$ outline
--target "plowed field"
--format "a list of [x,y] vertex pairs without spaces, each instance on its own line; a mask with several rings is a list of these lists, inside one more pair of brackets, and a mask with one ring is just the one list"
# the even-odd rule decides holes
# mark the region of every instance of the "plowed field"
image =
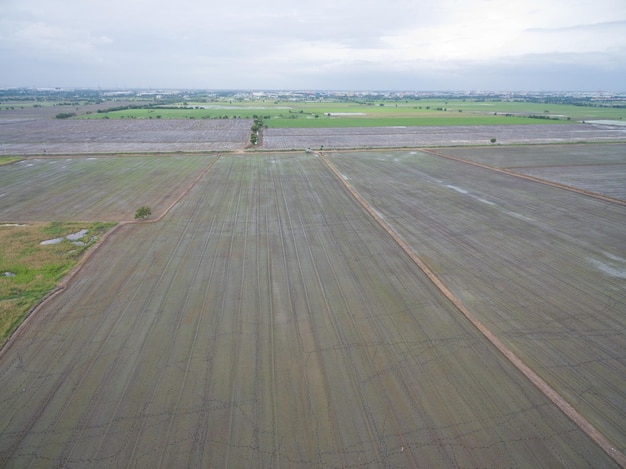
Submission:
[[[46,304],[0,356],[0,466],[17,467],[612,467],[616,464],[478,332],[354,198],[316,155],[223,156],[161,222],[123,226],[92,256],[65,292]],[[595,267],[593,261],[621,254],[614,249],[623,239],[624,208],[525,185],[427,154],[338,155],[333,161],[347,177],[494,331],[617,441],[623,441],[624,365],[623,282]],[[596,217],[583,225],[578,217]],[[580,269],[580,279],[568,270]]]
[[0,220],[13,222],[74,220],[89,221],[109,221],[132,220],[135,212],[142,205],[150,206],[154,214],[160,214],[192,183],[197,176],[215,160],[215,156],[164,157],[152,156],[150,157],[58,158],[29,159],[0,167]]
[[[418,253],[462,302],[493,332],[624,451],[626,439],[626,334],[626,206],[420,152],[343,154],[332,157],[332,161],[350,183]],[[449,153],[464,154],[466,150],[456,150]]]
[[425,127],[367,127],[345,128],[269,128],[264,130],[261,148],[266,150],[319,149],[390,148],[488,144],[492,138],[496,138],[497,142],[505,144],[596,142],[624,141],[626,137],[626,126],[578,124],[566,125],[528,125]]
[[0,119],[0,155],[50,155],[87,154],[169,152],[183,151],[190,152],[242,150],[248,141],[252,119],[176,119],[172,120],[150,119],[88,120],[29,119]]
[[459,157],[464,159],[502,168],[571,186],[626,201],[626,144],[588,145],[569,145],[564,146],[557,145],[545,146],[523,146],[479,148],[463,148],[445,149],[443,153]]

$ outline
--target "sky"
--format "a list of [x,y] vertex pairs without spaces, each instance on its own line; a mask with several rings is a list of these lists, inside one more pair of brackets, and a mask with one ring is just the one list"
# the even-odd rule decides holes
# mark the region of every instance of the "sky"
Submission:
[[116,89],[140,88],[161,89],[244,89],[454,91],[626,91],[626,0],[319,0],[313,1],[281,0],[0,0],[0,87],[70,87]]

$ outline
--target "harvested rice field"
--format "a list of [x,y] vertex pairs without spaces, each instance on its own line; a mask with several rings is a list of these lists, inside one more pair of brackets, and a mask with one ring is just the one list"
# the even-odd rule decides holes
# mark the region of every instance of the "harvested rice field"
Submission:
[[545,145],[478,148],[447,148],[442,154],[459,157],[463,159],[493,166],[551,181],[621,200],[626,201],[626,145],[622,143],[601,145]]
[[241,150],[247,145],[252,119],[170,119],[76,120],[38,119],[0,119],[0,155],[52,155],[134,153],[150,153],[232,151]]
[[[0,466],[12,467],[618,467],[624,460],[626,389],[625,282],[626,208],[622,205],[420,151],[329,153],[328,154],[264,153],[162,160],[185,168],[171,186],[183,195],[159,222],[121,224],[90,256],[63,292],[41,305],[0,353]],[[604,449],[533,382],[463,314],[452,295],[614,446]],[[59,199],[77,206],[72,216],[87,217],[101,205],[84,202],[69,182]],[[413,251],[452,292],[448,296],[406,251]],[[118,187],[119,197],[135,200],[145,181]],[[11,210],[0,197],[0,222]],[[22,206],[24,218],[38,204]],[[405,249],[389,230],[407,242]]]
[[132,220],[135,212],[142,205],[150,206],[154,214],[162,213],[215,160],[216,156],[187,156],[108,157],[38,158],[26,159],[0,167],[0,221],[8,222],[45,221],[115,221]]
[[344,177],[417,253],[455,295],[498,337],[616,443],[621,442],[620,451],[626,450],[626,414],[624,390],[626,386],[626,309],[626,205],[555,187],[422,152],[333,154],[330,158]]
[[626,140],[626,126],[602,124],[569,124],[565,125],[509,125],[487,126],[445,126],[411,127],[407,126],[387,127],[317,128],[264,128],[261,149],[267,150],[289,150],[310,148],[314,150],[348,149],[404,148],[450,146],[488,145],[494,137],[497,144],[521,144],[591,142],[597,143],[622,141]]

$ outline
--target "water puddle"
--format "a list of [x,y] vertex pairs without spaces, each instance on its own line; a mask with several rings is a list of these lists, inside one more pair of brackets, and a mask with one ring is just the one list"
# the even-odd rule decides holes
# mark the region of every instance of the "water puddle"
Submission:
[[85,236],[88,230],[84,229],[74,233],[68,235],[64,237],[55,238],[47,240],[40,242],[40,245],[50,245],[57,244],[61,242],[66,239],[73,241],[73,244],[80,245],[84,245],[84,243],[79,240]]
[[588,260],[594,267],[608,275],[617,278],[626,279],[626,260],[608,253],[604,253],[608,259],[606,263],[602,261],[594,258],[588,258]]
[[466,190],[453,185],[445,185],[445,187],[447,187],[456,191],[462,194],[467,194],[470,192]]

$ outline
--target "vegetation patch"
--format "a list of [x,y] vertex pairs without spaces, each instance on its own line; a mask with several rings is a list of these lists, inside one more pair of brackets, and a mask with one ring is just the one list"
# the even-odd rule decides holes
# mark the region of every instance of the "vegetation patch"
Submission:
[[[38,223],[26,225],[8,224],[0,224],[0,344],[4,342],[18,326],[28,313],[75,265],[89,247],[115,224],[95,222],[88,223],[78,222],[65,223],[53,222],[46,224]],[[40,244],[52,238],[63,238],[60,242],[52,244]],[[82,230],[86,230],[81,238],[67,237]]]
[[169,102],[161,104],[150,101],[129,105],[104,108],[94,113],[81,115],[80,118],[99,119],[262,119],[266,127],[283,128],[379,127],[384,126],[507,125],[570,123],[602,118],[620,120],[625,116],[623,106],[585,106],[569,101],[536,102],[528,97],[520,100],[468,98],[396,99],[390,98],[354,99],[282,100],[251,99],[243,101],[216,97],[208,100]]
[[19,161],[23,158],[19,157],[0,157],[0,166],[5,165]]

